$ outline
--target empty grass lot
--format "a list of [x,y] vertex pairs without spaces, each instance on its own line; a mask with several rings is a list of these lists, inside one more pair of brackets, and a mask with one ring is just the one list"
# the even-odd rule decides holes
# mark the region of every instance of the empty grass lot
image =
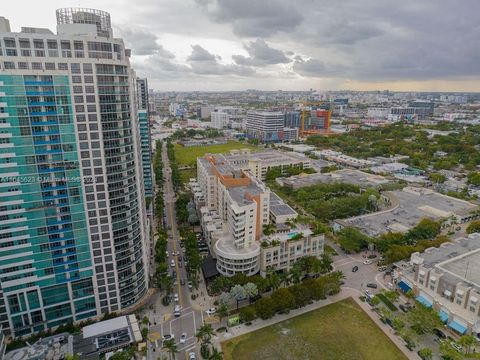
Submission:
[[247,143],[245,143],[234,141],[229,141],[224,144],[205,146],[184,147],[178,144],[175,144],[175,154],[177,162],[179,167],[186,166],[195,166],[197,157],[201,157],[206,153],[225,153],[231,150],[236,149],[248,148],[253,151],[259,148],[255,146]]
[[222,349],[225,360],[249,360],[254,359],[269,360],[289,360],[293,359],[326,360],[338,359],[345,360],[377,360],[403,360],[407,359],[402,353],[352,299],[347,299],[279,323],[226,341],[222,342]]

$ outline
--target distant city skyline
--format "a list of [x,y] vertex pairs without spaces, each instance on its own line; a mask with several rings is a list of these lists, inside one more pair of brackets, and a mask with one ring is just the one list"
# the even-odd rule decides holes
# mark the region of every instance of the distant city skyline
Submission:
[[124,39],[132,51],[132,64],[138,75],[147,77],[151,88],[162,91],[215,91],[255,89],[264,90],[339,90],[446,91],[479,92],[480,85],[480,28],[476,26],[480,3],[473,0],[461,0],[456,2],[427,0],[421,2],[410,0],[399,2],[375,0],[334,2],[329,0],[307,1],[272,0],[268,1],[200,0],[169,1],[139,0],[134,5],[128,0],[75,1],[70,0],[50,0],[47,4],[30,2],[25,12],[25,2],[10,2],[3,5],[0,14],[10,20],[13,31],[18,32],[22,26],[46,27],[55,32],[54,10],[63,7],[76,6],[101,9],[111,13],[116,36]]

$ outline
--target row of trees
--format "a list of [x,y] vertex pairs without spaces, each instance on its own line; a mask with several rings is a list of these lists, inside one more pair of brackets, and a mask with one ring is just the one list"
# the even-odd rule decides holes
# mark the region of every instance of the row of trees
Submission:
[[180,232],[182,235],[185,247],[185,254],[188,260],[188,264],[186,266],[188,273],[189,271],[191,281],[196,285],[198,280],[198,276],[200,272],[202,261],[199,251],[198,245],[197,238],[194,232],[187,228],[182,228]]
[[238,285],[243,286],[249,283],[255,285],[260,294],[264,293],[270,290],[276,290],[281,286],[286,286],[298,283],[306,277],[315,276],[318,274],[325,274],[332,270],[332,265],[333,261],[331,257],[328,253],[324,253],[318,258],[311,256],[304,257],[295,262],[290,271],[279,272],[273,271],[268,271],[265,277],[258,275],[248,277],[244,274],[237,274],[232,277],[219,276],[209,284],[209,292],[215,295],[222,293],[229,293],[233,287]]
[[294,190],[287,187],[279,188],[279,192],[289,199],[292,204],[299,205],[306,211],[314,215],[316,219],[325,223],[331,220],[339,218],[345,218],[378,210],[378,200],[380,196],[377,190],[371,189],[363,190],[358,186],[352,184],[342,183],[333,183],[331,184],[319,184]]
[[274,291],[270,297],[263,297],[256,301],[253,305],[240,309],[239,315],[242,321],[249,322],[258,317],[264,320],[272,317],[277,313],[288,313],[290,310],[302,307],[314,301],[327,298],[325,296],[337,294],[340,290],[340,282],[344,276],[341,272],[334,272],[332,273],[315,278],[306,279],[287,288],[280,288]]
[[[480,154],[474,147],[480,143],[478,136],[479,126],[471,126],[466,127],[459,125],[457,129],[458,133],[452,133],[448,136],[434,136],[432,140],[422,126],[397,123],[386,127],[371,129],[361,129],[334,137],[311,136],[307,139],[307,143],[322,148],[334,149],[355,157],[365,158],[377,156],[388,156],[398,154],[410,156],[406,161],[409,165],[425,169],[432,165],[435,169],[450,169],[461,164],[468,170],[475,170],[476,166],[480,164]],[[438,151],[447,152],[447,156],[440,158],[434,155]]]
[[174,145],[171,141],[167,141],[167,153],[170,163],[171,172],[171,176],[172,182],[174,189],[179,189],[182,183],[181,180],[180,172],[178,168],[178,166],[175,155]]
[[407,258],[413,253],[418,251],[421,252],[430,247],[439,245],[449,240],[444,236],[440,236],[441,228],[441,223],[428,219],[423,219],[413,228],[406,233],[387,233],[375,238],[368,237],[356,229],[351,227],[347,227],[341,230],[337,235],[337,241],[344,250],[348,252],[358,252],[367,248],[369,244],[374,244],[378,250],[384,253],[385,263],[392,263]]

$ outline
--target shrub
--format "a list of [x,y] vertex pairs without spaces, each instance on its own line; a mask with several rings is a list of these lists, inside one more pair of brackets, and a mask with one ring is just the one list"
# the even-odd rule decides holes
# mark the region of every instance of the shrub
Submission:
[[260,298],[255,304],[255,311],[258,316],[263,320],[271,318],[275,313],[276,311],[275,306],[275,302],[270,298]]
[[242,322],[249,322],[255,319],[256,315],[254,306],[248,306],[241,309],[240,308],[239,315]]
[[392,311],[396,311],[399,309],[382,293],[380,293],[376,295],[387,307],[388,308]]

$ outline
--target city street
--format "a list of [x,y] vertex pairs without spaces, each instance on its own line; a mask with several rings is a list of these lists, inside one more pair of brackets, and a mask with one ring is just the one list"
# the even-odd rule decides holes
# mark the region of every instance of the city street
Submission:
[[[161,337],[167,334],[174,335],[177,346],[178,353],[176,357],[179,359],[187,358],[189,352],[195,352],[198,359],[199,355],[196,347],[196,339],[195,335],[197,330],[203,323],[205,314],[199,306],[191,303],[190,298],[191,293],[187,285],[187,273],[184,265],[183,254],[183,250],[180,245],[180,235],[177,226],[175,210],[175,201],[176,199],[171,176],[171,170],[167,153],[166,143],[163,143],[162,156],[163,163],[165,212],[168,237],[168,243],[167,248],[169,255],[167,261],[172,272],[175,272],[173,293],[178,295],[178,302],[173,301],[167,308],[161,302],[162,294],[157,294],[152,302],[153,307],[148,316],[151,323],[149,337],[151,341],[148,347],[147,359],[156,360],[161,352],[162,344]],[[173,313],[175,305],[179,305],[181,309],[181,316],[175,317]],[[181,345],[180,340],[182,333],[186,333],[186,339]],[[174,266],[170,265],[173,259]],[[183,279],[184,285],[180,285]]]

